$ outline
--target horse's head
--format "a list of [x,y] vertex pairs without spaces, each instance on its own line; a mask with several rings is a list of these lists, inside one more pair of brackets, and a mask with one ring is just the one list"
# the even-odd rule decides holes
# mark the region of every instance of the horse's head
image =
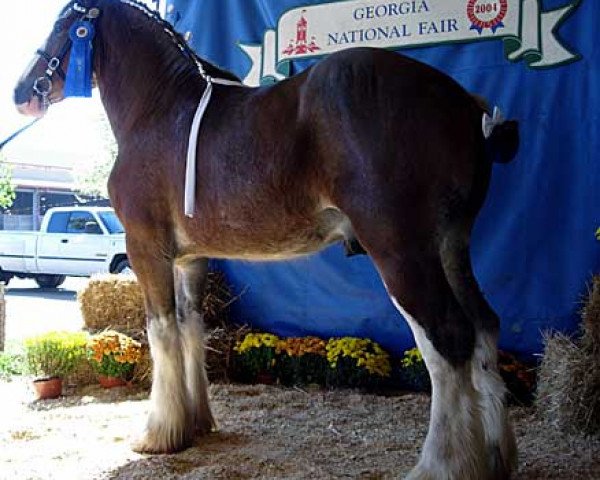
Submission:
[[69,2],[62,10],[50,34],[45,43],[36,53],[35,57],[21,77],[14,91],[14,101],[20,113],[40,117],[44,115],[49,105],[60,101],[64,98],[65,72],[67,71],[72,43],[70,32],[73,23],[79,20],[92,19],[98,17],[99,11],[95,4],[97,0],[80,0]]

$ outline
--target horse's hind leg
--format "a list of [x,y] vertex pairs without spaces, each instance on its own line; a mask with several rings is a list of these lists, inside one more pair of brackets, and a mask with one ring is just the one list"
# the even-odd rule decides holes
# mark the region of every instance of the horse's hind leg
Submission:
[[149,342],[153,361],[153,379],[150,399],[151,407],[144,434],[132,446],[135,451],[147,453],[169,453],[178,451],[188,446],[193,438],[193,432],[184,376],[184,364],[181,341],[175,311],[175,297],[172,261],[161,254],[161,246],[146,240],[137,242],[128,234],[127,247],[129,256],[144,294],[147,314]]
[[201,258],[176,265],[176,295],[177,317],[183,350],[188,403],[191,412],[196,433],[201,434],[206,434],[216,427],[210,408],[208,394],[208,384],[205,367],[204,332],[202,314],[202,301],[207,278],[208,266],[208,259]]
[[517,451],[515,437],[505,408],[506,394],[505,385],[497,370],[497,343],[499,331],[499,319],[485,299],[479,288],[472,269],[468,247],[468,239],[464,229],[460,230],[449,231],[442,243],[440,251],[446,275],[456,297],[466,313],[471,318],[476,330],[475,350],[472,368],[472,374],[475,387],[479,391],[489,465],[493,479],[510,479],[511,472],[517,467]]
[[474,387],[471,373],[475,342],[475,329],[457,301],[447,281],[438,255],[433,246],[428,247],[426,242],[401,240],[403,235],[399,231],[394,245],[385,245],[378,239],[366,240],[362,234],[360,237],[377,266],[393,301],[410,325],[429,372],[432,384],[432,397],[429,429],[418,464],[407,477],[412,480],[488,480],[489,476],[485,461],[484,440],[479,394]]

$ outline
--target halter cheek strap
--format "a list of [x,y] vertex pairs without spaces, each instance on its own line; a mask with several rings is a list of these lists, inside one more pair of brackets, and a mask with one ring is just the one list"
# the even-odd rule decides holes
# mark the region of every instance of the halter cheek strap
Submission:
[[55,71],[61,79],[65,80],[66,76],[60,64],[63,57],[66,52],[52,57],[45,51],[41,49],[37,49],[36,53],[47,61],[48,67],[46,71],[46,75],[51,77]]
[[[66,81],[66,76],[61,64],[72,45],[71,39],[68,36],[67,39],[57,54],[52,56],[43,49],[38,49],[36,52],[39,56],[45,59],[47,63],[47,67],[44,76],[38,77],[34,82],[33,87],[34,93],[41,98],[44,109],[50,104],[48,98],[52,88],[52,78],[55,72],[63,81]],[[89,19],[92,23],[100,14],[100,10],[95,7],[90,8],[82,6],[75,2],[72,9],[81,15],[81,19]]]

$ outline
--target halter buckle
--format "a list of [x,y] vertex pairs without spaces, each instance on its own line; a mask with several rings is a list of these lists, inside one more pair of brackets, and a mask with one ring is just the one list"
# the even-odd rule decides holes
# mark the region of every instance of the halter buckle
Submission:
[[59,67],[60,63],[60,59],[56,57],[52,57],[48,62],[48,68],[49,70],[54,71]]
[[74,3],[72,9],[73,7],[73,10],[80,13],[86,14],[88,13],[88,9],[84,6],[79,5],[78,3]]
[[100,14],[100,9],[95,7],[91,8],[90,8],[86,15],[86,17],[90,19],[94,19],[98,17]]
[[38,77],[35,81],[32,88],[38,95],[44,98],[48,96],[51,90],[52,86],[52,81],[47,77]]

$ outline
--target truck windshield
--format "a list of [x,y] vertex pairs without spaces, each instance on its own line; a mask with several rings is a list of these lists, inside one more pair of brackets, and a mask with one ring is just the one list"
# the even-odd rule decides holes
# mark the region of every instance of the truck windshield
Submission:
[[114,212],[99,212],[98,214],[102,221],[106,227],[110,234],[117,234],[124,233],[124,229],[122,225]]

